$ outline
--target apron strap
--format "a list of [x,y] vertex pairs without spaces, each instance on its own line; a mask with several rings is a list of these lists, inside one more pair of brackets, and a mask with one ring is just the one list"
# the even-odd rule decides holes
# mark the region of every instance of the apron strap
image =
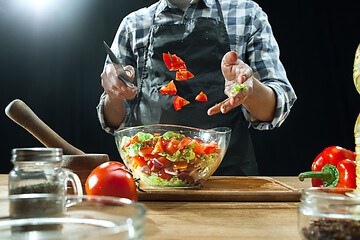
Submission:
[[218,12],[218,14],[220,18],[221,22],[224,22],[224,20],[222,12],[221,6],[219,2],[219,0],[215,0]]

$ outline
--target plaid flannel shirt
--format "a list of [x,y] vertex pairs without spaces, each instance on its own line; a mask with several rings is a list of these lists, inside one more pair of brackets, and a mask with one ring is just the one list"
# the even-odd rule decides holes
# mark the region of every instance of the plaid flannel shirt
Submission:
[[[274,90],[277,99],[277,103],[275,115],[272,121],[268,122],[264,122],[258,121],[252,122],[249,112],[241,105],[244,116],[249,121],[248,125],[260,130],[269,130],[280,126],[284,121],[288,115],[297,97],[290,83],[287,78],[285,70],[279,58],[279,47],[273,35],[267,16],[255,2],[248,0],[219,0],[221,7],[225,25],[229,36],[230,46],[231,50],[236,51],[240,59],[250,66],[253,70],[254,77]],[[144,62],[144,55],[146,51],[152,19],[155,13],[155,24],[174,23],[183,23],[198,17],[211,17],[219,20],[219,16],[215,0],[204,0],[192,1],[188,8],[184,10],[168,5],[166,0],[160,0],[160,1],[146,8],[140,9],[130,14],[124,18],[119,27],[111,47],[124,66],[127,65],[132,65],[135,69],[137,80],[141,75]],[[109,133],[113,133],[115,129],[112,129],[105,124],[103,112],[103,104],[106,93],[103,93],[97,108],[98,115],[102,128]],[[130,109],[127,103],[127,116],[119,128],[122,128],[128,124]],[[107,58],[106,63],[110,63]]]

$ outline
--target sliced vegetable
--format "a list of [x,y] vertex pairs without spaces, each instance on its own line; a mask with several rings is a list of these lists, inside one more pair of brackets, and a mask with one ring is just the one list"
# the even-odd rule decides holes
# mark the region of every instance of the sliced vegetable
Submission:
[[177,90],[174,82],[173,80],[169,82],[167,86],[160,87],[162,88],[159,91],[164,94],[167,95],[167,94],[171,95],[175,95],[177,92]]
[[182,69],[186,69],[186,67],[185,63],[181,58],[176,56],[175,54],[171,55],[170,53],[163,53],[163,59],[166,65],[170,71]]
[[179,96],[176,96],[173,102],[174,107],[176,111],[180,110],[182,107],[190,103],[190,102],[183,98]]
[[176,80],[180,81],[184,81],[189,80],[189,79],[194,77],[194,76],[191,72],[186,69],[179,69],[178,73],[177,71],[176,74]]
[[235,86],[234,84],[231,94],[233,95],[240,91],[245,92],[247,87],[248,86],[244,85],[236,84]]
[[207,96],[206,94],[201,91],[196,97],[195,100],[198,101],[203,102],[207,102],[208,101]]

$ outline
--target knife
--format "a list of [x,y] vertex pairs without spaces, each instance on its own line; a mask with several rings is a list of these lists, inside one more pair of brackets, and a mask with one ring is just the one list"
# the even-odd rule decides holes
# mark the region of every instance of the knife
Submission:
[[105,49],[106,49],[107,54],[108,54],[111,61],[115,68],[118,75],[118,78],[127,86],[133,89],[134,87],[134,85],[125,79],[122,75],[126,75],[125,71],[119,60],[117,59],[115,55],[105,41],[103,41]]

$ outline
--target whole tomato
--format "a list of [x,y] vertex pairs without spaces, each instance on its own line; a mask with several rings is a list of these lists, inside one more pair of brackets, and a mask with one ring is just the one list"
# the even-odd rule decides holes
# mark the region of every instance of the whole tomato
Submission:
[[131,174],[125,170],[123,170],[127,168],[119,162],[114,161],[110,161],[102,164],[95,168],[89,175],[85,184],[85,188],[87,195],[97,195],[117,197],[123,198],[127,198],[134,201],[138,201],[138,197],[136,185]]

